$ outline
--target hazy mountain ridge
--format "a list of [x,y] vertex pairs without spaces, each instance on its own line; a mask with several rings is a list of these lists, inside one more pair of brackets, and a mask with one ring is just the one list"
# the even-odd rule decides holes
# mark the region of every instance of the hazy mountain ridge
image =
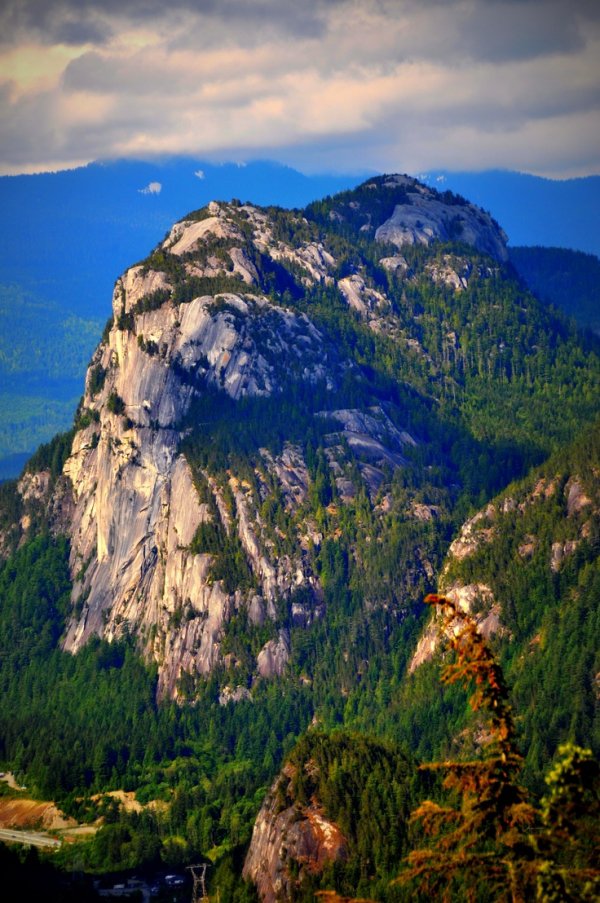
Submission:
[[559,248],[532,247],[512,247],[509,252],[511,261],[531,290],[544,301],[552,304],[574,318],[580,327],[589,329],[600,335],[600,261],[596,255]]
[[[2,326],[0,341],[0,461],[12,454],[22,454],[23,465],[34,448],[70,423],[73,411],[81,394],[81,377],[102,327],[102,321],[84,318],[68,312],[55,303],[45,302],[16,286],[0,286],[0,319]],[[4,473],[0,468],[0,479],[15,475],[16,469],[8,467]]]

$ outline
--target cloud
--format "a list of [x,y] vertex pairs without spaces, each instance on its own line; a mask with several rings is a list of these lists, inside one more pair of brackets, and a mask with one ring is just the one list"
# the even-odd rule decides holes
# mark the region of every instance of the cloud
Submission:
[[317,36],[322,33],[328,15],[334,6],[347,3],[347,0],[303,0],[302,5],[292,0],[191,0],[172,0],[167,4],[160,0],[49,0],[7,0],[0,10],[0,41],[11,44],[35,36],[40,43],[52,44],[57,42],[102,43],[123,29],[136,28],[161,23],[161,30],[177,34],[179,22],[199,22],[202,28],[212,37],[237,31],[237,39],[242,35],[248,38],[261,32],[285,34],[296,36]]
[[137,191],[144,195],[159,195],[162,189],[162,184],[157,181],[152,181],[144,188]]
[[428,166],[516,166],[541,173],[577,172],[582,166],[600,170],[600,143],[594,123],[600,118],[600,3],[588,0],[458,0],[277,0],[174,0],[168,6],[157,0],[49,0],[9,0],[0,11],[0,35],[10,44],[0,56],[1,171],[14,171],[62,159],[64,166],[83,159],[182,152],[215,159],[268,156],[305,168],[422,170]]

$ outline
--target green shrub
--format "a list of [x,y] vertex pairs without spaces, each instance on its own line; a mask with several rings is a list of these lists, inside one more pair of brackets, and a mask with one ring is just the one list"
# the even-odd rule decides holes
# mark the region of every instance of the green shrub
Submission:
[[109,412],[119,415],[123,414],[125,409],[125,404],[123,400],[120,395],[116,392],[112,391],[109,396],[107,402],[107,408]]
[[101,364],[97,364],[90,369],[88,380],[88,388],[91,398],[93,398],[102,391],[105,383],[107,371]]

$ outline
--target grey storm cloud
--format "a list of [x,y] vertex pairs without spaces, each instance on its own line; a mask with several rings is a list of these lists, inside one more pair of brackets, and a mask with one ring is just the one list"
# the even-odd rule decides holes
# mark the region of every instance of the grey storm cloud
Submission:
[[[587,25],[600,22],[600,3],[595,0],[433,0],[301,0],[211,0],[137,0],[9,0],[0,8],[0,43],[9,44],[33,34],[40,42],[100,45],[126,24],[137,26],[161,21],[166,24],[182,16],[195,34],[205,28],[212,35],[215,28],[235,39],[258,40],[265,30],[304,37],[319,38],[327,29],[328,18],[334,9],[346,10],[350,19],[358,6],[392,22],[406,16],[417,16],[421,34],[416,36],[408,27],[414,53],[427,52],[428,45],[442,52],[444,43],[451,54],[456,46],[468,56],[497,60],[523,58],[544,53],[573,50],[582,45]],[[436,16],[440,13],[457,25],[456,34],[435,35]],[[427,34],[427,20],[432,21],[432,34]]]
[[170,0],[6,0],[0,9],[0,171],[17,171],[26,166],[62,165],[106,156],[187,153],[224,158],[268,155],[304,167],[414,169],[438,166],[515,166],[541,172],[569,172],[583,165],[600,168],[600,0],[386,0]]
[[49,44],[57,42],[102,44],[125,23],[136,26],[172,19],[181,14],[209,25],[217,23],[228,29],[241,27],[246,29],[275,28],[288,33],[315,37],[322,33],[325,17],[331,8],[346,0],[304,0],[301,4],[291,0],[173,0],[167,3],[162,0],[62,0],[8,0],[0,10],[0,41],[6,44],[33,35],[39,40]]

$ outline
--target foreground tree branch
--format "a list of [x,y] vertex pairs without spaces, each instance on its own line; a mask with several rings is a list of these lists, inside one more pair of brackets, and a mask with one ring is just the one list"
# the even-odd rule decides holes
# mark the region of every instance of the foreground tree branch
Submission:
[[411,816],[433,840],[431,847],[411,851],[406,860],[406,867],[394,883],[411,887],[440,900],[489,900],[519,903],[532,900],[555,901],[584,901],[597,899],[600,889],[598,767],[590,751],[571,746],[560,748],[561,759],[546,780],[551,792],[542,802],[541,811],[533,806],[518,779],[522,765],[508,690],[501,667],[472,619],[446,596],[430,595],[424,601],[437,607],[442,619],[441,629],[455,657],[442,670],[441,680],[447,684],[460,683],[471,690],[470,707],[486,719],[480,758],[465,762],[449,760],[420,766],[425,770],[444,772],[443,787],[450,792],[454,805],[442,806],[428,799]]

